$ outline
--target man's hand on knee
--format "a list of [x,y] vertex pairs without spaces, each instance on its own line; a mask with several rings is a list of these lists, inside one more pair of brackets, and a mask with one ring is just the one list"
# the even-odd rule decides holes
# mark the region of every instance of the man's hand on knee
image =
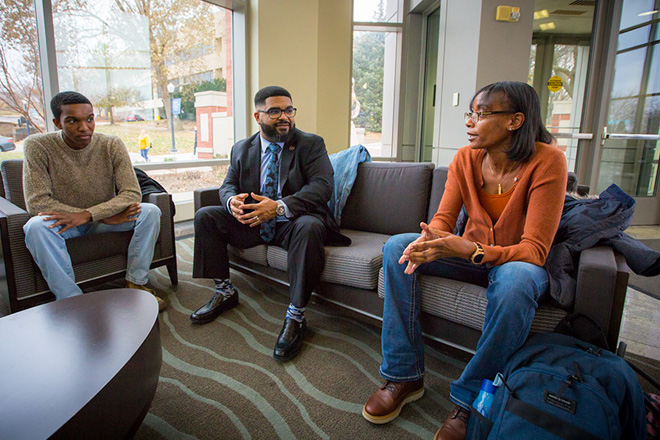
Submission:
[[136,222],[137,218],[141,211],[139,203],[135,203],[130,205],[123,211],[110,217],[103,219],[98,222],[103,223],[110,225],[116,225],[128,222]]
[[61,226],[61,229],[56,233],[61,234],[70,229],[87,223],[91,221],[92,217],[91,213],[88,211],[82,211],[75,213],[49,211],[47,212],[41,212],[37,214],[40,216],[46,216],[43,221],[57,220],[53,224],[49,226],[50,229]]

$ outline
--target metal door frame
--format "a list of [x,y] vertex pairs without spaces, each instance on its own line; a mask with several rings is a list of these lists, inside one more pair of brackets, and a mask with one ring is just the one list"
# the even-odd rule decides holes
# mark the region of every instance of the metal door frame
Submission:
[[[605,0],[598,2],[597,7],[592,52],[590,78],[591,83],[586,92],[581,132],[594,134],[590,139],[581,139],[578,144],[578,159],[576,165],[576,172],[581,182],[587,183],[593,190],[597,187],[604,144],[607,139],[639,139],[658,140],[658,135],[638,134],[616,134],[607,132],[607,120],[610,103],[610,97],[614,81],[614,74],[623,3],[623,0]],[[660,224],[660,194],[653,197],[635,197],[638,203],[636,212],[643,213],[648,217],[647,210],[652,207],[656,213],[649,220],[641,220],[638,213],[633,219],[633,224]]]

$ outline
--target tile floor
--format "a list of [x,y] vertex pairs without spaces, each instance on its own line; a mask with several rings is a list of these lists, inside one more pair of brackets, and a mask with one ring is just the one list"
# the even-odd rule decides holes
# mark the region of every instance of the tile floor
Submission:
[[[656,360],[660,360],[660,301],[629,287],[625,305],[620,336],[620,340],[625,341],[628,346],[627,350],[632,353]],[[626,230],[627,234],[638,239],[660,239],[660,226],[634,226]]]

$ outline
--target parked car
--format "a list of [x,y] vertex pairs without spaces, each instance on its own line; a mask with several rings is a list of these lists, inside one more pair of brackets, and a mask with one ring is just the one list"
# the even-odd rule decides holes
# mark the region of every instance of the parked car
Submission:
[[127,116],[126,121],[129,122],[141,121],[145,121],[145,119],[141,116],[137,114],[132,114]]
[[0,151],[3,152],[11,151],[16,149],[16,147],[12,139],[6,137],[0,136]]

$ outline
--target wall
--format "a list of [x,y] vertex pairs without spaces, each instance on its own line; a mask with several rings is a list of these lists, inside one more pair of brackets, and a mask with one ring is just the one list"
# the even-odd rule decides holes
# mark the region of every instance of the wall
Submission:
[[296,124],[303,131],[312,132],[324,137],[329,153],[340,151],[348,147],[350,132],[350,80],[351,76],[352,4],[351,0],[335,0],[331,1],[317,0],[255,0],[250,3],[249,18],[249,57],[248,68],[250,83],[248,89],[249,103],[248,107],[251,120],[251,134],[259,129],[253,117],[253,95],[261,88],[268,85],[280,85],[290,91],[297,109]]

